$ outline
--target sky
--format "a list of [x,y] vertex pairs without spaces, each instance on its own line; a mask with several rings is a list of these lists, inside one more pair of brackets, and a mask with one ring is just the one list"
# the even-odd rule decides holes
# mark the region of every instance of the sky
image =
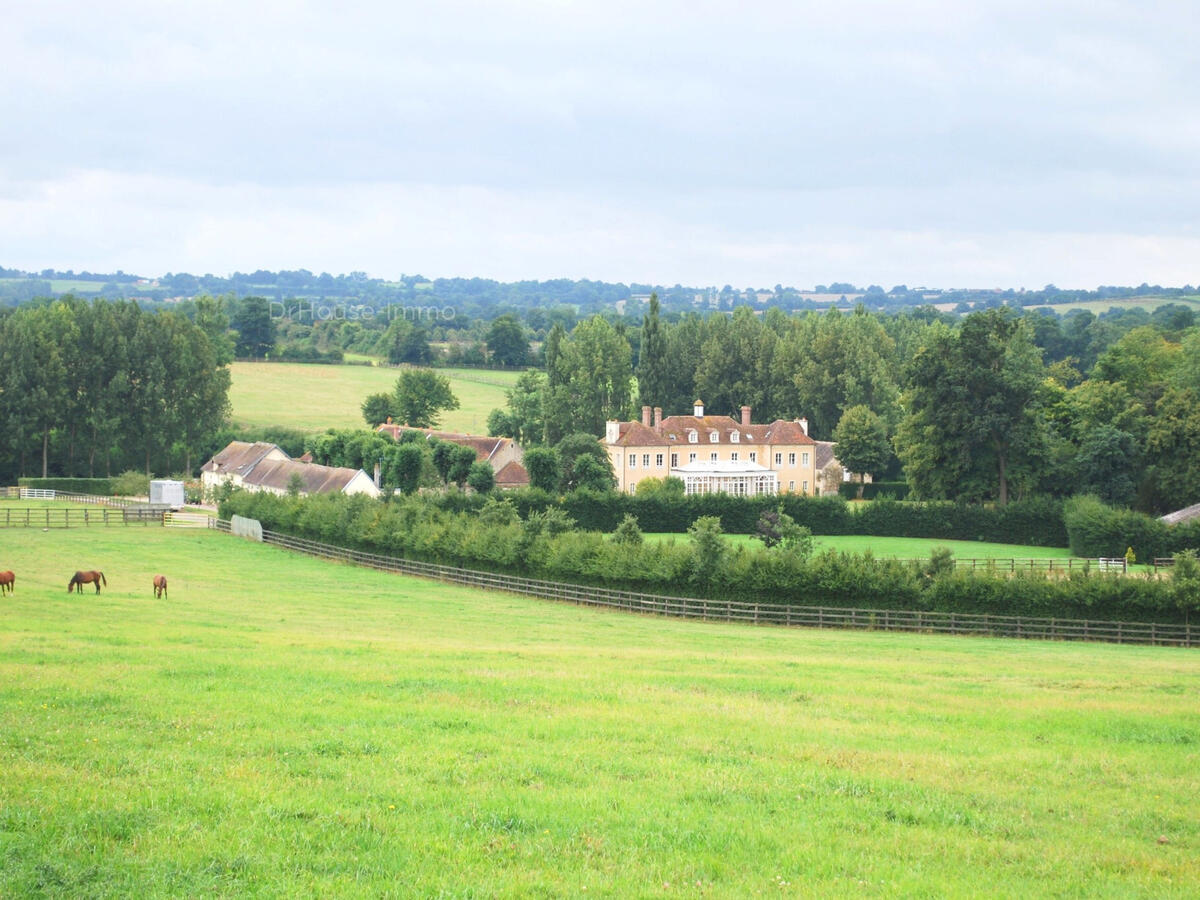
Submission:
[[8,5],[0,39],[0,266],[201,275],[272,269],[528,279],[567,277],[669,285],[808,288],[833,281],[949,288],[1200,284],[1200,5],[1193,0],[810,2],[568,2],[561,0],[414,3],[62,2]]

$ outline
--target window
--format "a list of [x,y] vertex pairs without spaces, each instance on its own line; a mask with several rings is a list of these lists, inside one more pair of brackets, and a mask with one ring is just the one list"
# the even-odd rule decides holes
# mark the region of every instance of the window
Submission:
[[803,452],[801,455],[801,462],[803,466],[808,466],[810,462],[810,454],[807,452]]
[[661,453],[656,453],[656,461],[655,463],[656,467],[661,468],[664,462],[664,455]]
[[795,482],[793,481],[789,481],[788,485],[788,489],[790,493],[791,492],[794,491],[795,487]]
[[710,455],[710,461],[714,463],[718,461],[718,453],[713,451]]
[[637,468],[637,455],[631,453],[629,459],[629,468]]
[[719,443],[719,433],[714,430],[710,432],[710,443]]
[[782,464],[782,454],[777,452],[775,455],[775,465],[778,466]]
[[788,464],[793,467],[796,463],[796,454],[792,451],[788,456]]
[[689,463],[695,462],[698,455],[694,452],[690,452],[692,453],[689,453]]
[[737,430],[733,430],[730,435],[732,443],[740,443],[740,434]]
[[670,458],[670,462],[671,468],[678,468],[678,453],[671,453]]
[[688,429],[688,439],[690,443],[696,443],[698,440],[698,435],[697,431],[693,429]]
[[757,462],[757,454],[754,450],[749,453],[749,460],[752,464]]
[[616,453],[615,456],[615,467],[619,468],[622,464],[622,457],[620,453]]
[[731,453],[731,462],[739,462],[739,454],[736,450]]
[[808,486],[809,484],[807,480],[803,480],[802,483],[802,490],[806,495],[808,492]]
[[644,468],[650,468],[650,454],[646,453],[647,454],[643,454],[642,463]]

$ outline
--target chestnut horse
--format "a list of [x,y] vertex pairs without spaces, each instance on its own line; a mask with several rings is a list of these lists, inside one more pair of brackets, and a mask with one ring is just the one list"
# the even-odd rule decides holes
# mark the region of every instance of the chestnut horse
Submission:
[[68,584],[68,592],[70,593],[73,589],[79,593],[83,593],[83,585],[87,583],[94,583],[96,592],[99,595],[102,582],[105,586],[107,583],[102,572],[94,571],[77,571]]
[[153,577],[153,586],[156,599],[166,597],[167,593],[167,580],[165,576],[158,574]]
[[11,593],[15,590],[15,574],[11,571],[0,572],[0,595],[4,594],[6,590]]

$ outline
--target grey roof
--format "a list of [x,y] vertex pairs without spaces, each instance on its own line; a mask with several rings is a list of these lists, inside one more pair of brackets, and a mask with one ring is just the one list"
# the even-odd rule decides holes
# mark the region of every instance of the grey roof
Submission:
[[832,442],[824,441],[816,441],[814,462],[816,470],[822,470],[832,463],[837,463],[834,450],[836,445]]
[[1160,517],[1160,521],[1169,524],[1177,524],[1195,519],[1200,518],[1200,504],[1193,505],[1169,514]]
[[272,443],[262,442],[251,443],[239,441],[233,441],[202,466],[201,472],[214,472],[244,477],[257,463],[274,450],[282,450]]
[[341,492],[361,470],[304,463],[295,460],[277,461],[271,460],[257,466],[243,479],[246,484],[268,487],[283,491],[287,490],[293,475],[299,475],[301,482],[301,492],[308,494]]

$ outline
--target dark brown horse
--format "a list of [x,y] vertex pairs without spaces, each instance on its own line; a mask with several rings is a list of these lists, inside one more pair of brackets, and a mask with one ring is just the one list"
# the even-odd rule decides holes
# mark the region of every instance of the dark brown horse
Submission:
[[84,584],[89,583],[94,583],[97,595],[100,593],[102,583],[106,586],[107,583],[102,572],[101,571],[77,571],[68,584],[68,592],[76,591],[82,593]]
[[6,590],[11,593],[15,590],[15,574],[11,571],[0,572],[0,595],[4,594]]
[[167,580],[165,576],[158,574],[153,577],[153,586],[156,599],[167,597]]

